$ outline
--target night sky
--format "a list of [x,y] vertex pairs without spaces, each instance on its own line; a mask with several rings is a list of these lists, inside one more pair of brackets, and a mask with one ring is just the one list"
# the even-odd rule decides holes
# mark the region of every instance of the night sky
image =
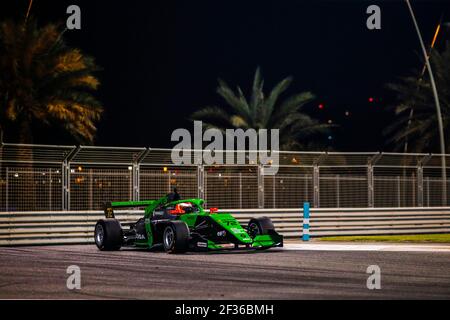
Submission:
[[[330,119],[339,125],[328,144],[335,150],[348,151],[387,151],[381,131],[392,119],[394,115],[386,111],[386,105],[394,103],[393,98],[383,85],[422,67],[418,39],[404,1],[362,1],[214,0],[171,1],[165,0],[90,1],[64,0],[34,0],[32,14],[41,23],[61,21],[65,23],[67,5],[78,4],[82,12],[82,30],[66,32],[68,43],[95,57],[97,62],[103,69],[98,75],[102,85],[96,95],[106,110],[98,127],[96,145],[170,147],[176,144],[169,140],[173,130],[180,127],[192,129],[193,125],[188,119],[191,112],[208,105],[224,105],[215,92],[219,76],[233,86],[238,84],[248,93],[256,67],[261,65],[267,91],[285,76],[293,75],[294,81],[288,93],[311,90],[318,98],[304,110],[325,122]],[[442,13],[445,21],[450,21],[450,1],[416,1],[412,0],[425,41],[430,43]],[[0,17],[24,17],[28,0],[1,0]],[[382,29],[371,31],[366,28],[366,7],[374,3],[381,7]],[[74,143],[60,135],[51,135],[44,131],[34,137],[36,143]],[[450,29],[440,34],[437,46],[442,47],[445,40],[450,40]],[[321,111],[317,106],[322,102],[325,107]],[[374,102],[369,104],[368,97],[374,97]],[[351,116],[344,116],[347,110]]]

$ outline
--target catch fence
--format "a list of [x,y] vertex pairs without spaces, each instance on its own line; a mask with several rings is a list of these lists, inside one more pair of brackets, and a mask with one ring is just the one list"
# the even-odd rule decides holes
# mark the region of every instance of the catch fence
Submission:
[[[443,180],[441,174],[441,155],[427,154],[311,152],[277,152],[279,167],[276,175],[263,175],[267,168],[260,163],[258,157],[254,158],[245,153],[245,164],[235,165],[207,164],[192,164],[174,165],[171,156],[172,150],[153,148],[126,148],[112,147],[3,144],[0,148],[0,211],[9,212],[19,211],[100,210],[106,201],[140,200],[160,198],[176,187],[184,198],[204,197],[207,207],[218,207],[222,209],[252,209],[299,208],[305,200],[315,208],[365,208],[440,207],[449,205],[450,176]],[[194,151],[189,158],[195,163]],[[449,155],[445,155],[446,163],[450,163]]]

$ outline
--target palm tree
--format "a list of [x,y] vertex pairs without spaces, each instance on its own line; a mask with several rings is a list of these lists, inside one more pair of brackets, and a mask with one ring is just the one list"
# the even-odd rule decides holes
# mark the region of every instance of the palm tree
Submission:
[[100,82],[92,73],[98,70],[93,58],[85,55],[78,49],[67,46],[63,39],[64,30],[57,25],[51,24],[41,27],[33,20],[28,19],[25,23],[18,23],[11,21],[0,22],[0,131],[4,131],[5,127],[15,126],[19,128],[19,142],[26,143],[32,142],[32,132],[33,124],[53,126],[60,126],[79,141],[89,143],[93,141],[96,130],[95,123],[99,119],[102,112],[102,105],[93,97],[92,92],[98,88]]
[[310,92],[302,92],[291,96],[279,102],[281,96],[289,87],[293,80],[291,76],[280,81],[266,97],[263,92],[264,81],[261,76],[260,68],[256,69],[250,98],[245,97],[239,85],[235,93],[225,82],[219,79],[219,85],[216,91],[227,103],[227,107],[212,106],[206,107],[192,114],[192,119],[203,121],[205,127],[222,129],[240,128],[245,130],[251,128],[256,130],[263,129],[280,129],[280,150],[308,149],[317,148],[320,144],[317,137],[326,133],[330,126],[326,124],[322,124],[301,111],[303,106],[314,99],[314,95]]
[[[439,140],[436,113],[430,82],[427,77],[420,77],[418,71],[415,75],[400,78],[400,82],[387,84],[387,87],[396,94],[398,103],[391,107],[395,114],[395,119],[393,123],[387,127],[384,133],[388,138],[388,143],[393,145],[395,150],[401,149],[408,142],[408,151],[419,152],[429,152],[439,150]],[[436,84],[439,94],[445,136],[445,141],[449,141],[450,134],[450,46],[448,43],[445,48],[441,53],[436,50],[433,51],[430,57],[430,61],[434,73]],[[445,147],[448,153],[450,150],[450,143]]]

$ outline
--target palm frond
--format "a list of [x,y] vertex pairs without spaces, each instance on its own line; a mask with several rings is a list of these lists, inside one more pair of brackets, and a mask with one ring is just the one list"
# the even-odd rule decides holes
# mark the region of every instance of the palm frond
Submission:
[[[387,143],[393,146],[395,150],[401,149],[407,140],[410,150],[418,151],[439,152],[439,139],[437,127],[437,123],[435,103],[431,88],[430,82],[427,74],[422,78],[416,75],[412,75],[405,77],[401,77],[396,83],[389,83],[385,86],[395,94],[398,102],[389,107],[395,116],[395,120],[387,126],[383,133],[387,138]],[[444,128],[447,133],[449,129],[450,107],[450,47],[448,44],[443,52],[433,51],[430,58],[433,69],[440,100],[442,116],[444,120]],[[447,146],[445,150],[450,151],[450,141],[446,141]]]
[[230,117],[228,113],[223,109],[219,107],[215,106],[210,106],[199,110],[193,113],[190,118],[193,120],[198,120],[203,122],[210,127],[214,128],[227,128],[232,127]]
[[274,125],[281,119],[285,118],[291,114],[299,111],[301,107],[315,99],[315,96],[310,92],[301,92],[303,93],[296,94],[290,97],[284,101],[276,111],[270,121]]
[[95,122],[99,120],[103,110],[101,105],[91,93],[99,87],[100,83],[94,73],[99,70],[95,63],[93,58],[83,54],[79,49],[67,47],[62,36],[64,32],[58,25],[50,24],[42,27],[38,26],[35,20],[30,19],[25,25],[11,21],[5,21],[0,24],[0,102],[0,109],[5,116],[0,116],[0,126],[4,127],[8,122],[17,122],[26,123],[20,127],[29,128],[29,123],[36,120],[42,123],[62,126],[78,140],[85,142],[92,142],[96,131]]
[[290,77],[284,79],[277,84],[266,98],[263,91],[263,80],[259,66],[254,76],[250,99],[247,99],[238,85],[236,94],[224,81],[219,79],[219,86],[217,90],[218,94],[227,102],[228,108],[222,107],[208,107],[198,110],[190,118],[203,121],[206,127],[211,128],[217,128],[223,131],[228,128],[255,129],[280,129],[280,141],[283,149],[287,146],[301,146],[306,148],[314,145],[311,141],[311,136],[324,134],[333,127],[326,124],[322,124],[305,113],[300,111],[301,107],[313,99],[314,95],[309,92],[303,92],[286,99],[280,104],[280,96],[288,89],[292,82],[292,78]]
[[292,77],[287,77],[281,81],[273,88],[263,106],[261,103],[261,108],[259,111],[261,112],[262,118],[262,123],[267,123],[272,115],[276,105],[277,101],[281,94],[287,90],[291,84],[293,80]]
[[221,96],[236,113],[239,114],[247,119],[251,119],[250,115],[248,105],[242,100],[240,96],[235,94],[232,89],[231,90],[227,83],[219,79],[219,85],[217,89],[217,93]]
[[257,67],[254,78],[252,89],[252,93],[250,107],[251,117],[254,118],[256,117],[258,107],[264,100],[264,96],[263,89],[264,81],[261,76],[261,72],[260,67]]

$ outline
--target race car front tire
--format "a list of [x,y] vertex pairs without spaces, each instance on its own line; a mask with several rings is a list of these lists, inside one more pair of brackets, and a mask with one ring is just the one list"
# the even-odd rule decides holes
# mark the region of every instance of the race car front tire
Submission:
[[168,253],[185,253],[188,249],[189,233],[189,229],[186,223],[182,221],[171,221],[167,226],[164,231],[163,236],[163,244],[164,250]]
[[96,244],[99,249],[103,251],[110,250],[119,250],[123,242],[123,231],[121,226],[118,220],[114,219],[103,219],[98,221],[95,227],[94,235],[94,239]]
[[275,230],[275,228],[270,218],[266,217],[261,217],[257,218],[251,218],[247,226],[248,234],[253,238],[257,235],[262,235],[269,234],[270,232]]

